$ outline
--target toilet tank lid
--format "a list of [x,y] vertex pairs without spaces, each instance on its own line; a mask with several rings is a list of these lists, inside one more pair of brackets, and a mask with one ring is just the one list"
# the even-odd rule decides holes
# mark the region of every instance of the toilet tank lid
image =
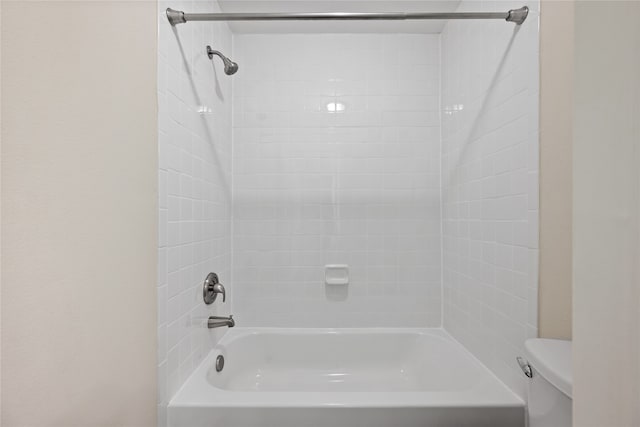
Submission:
[[572,397],[572,346],[571,341],[551,339],[530,339],[525,342],[525,348],[527,360],[536,371],[544,378],[570,398]]

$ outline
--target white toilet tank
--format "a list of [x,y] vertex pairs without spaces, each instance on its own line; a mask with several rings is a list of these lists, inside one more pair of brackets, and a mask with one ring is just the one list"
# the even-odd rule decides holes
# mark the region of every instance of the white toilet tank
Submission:
[[571,360],[572,356],[571,341],[548,339],[530,339],[525,342],[525,356],[532,369],[532,377],[529,382],[528,393],[528,411],[529,427],[572,427],[572,377]]

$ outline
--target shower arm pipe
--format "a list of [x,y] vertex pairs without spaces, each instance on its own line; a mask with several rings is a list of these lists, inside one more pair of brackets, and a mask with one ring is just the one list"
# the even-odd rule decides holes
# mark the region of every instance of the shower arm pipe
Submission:
[[506,12],[432,12],[401,12],[375,13],[343,12],[315,13],[187,13],[169,8],[166,9],[166,15],[172,26],[192,21],[275,21],[316,20],[320,21],[329,20],[438,20],[461,19],[501,19],[521,25],[526,19],[529,11],[528,7],[524,6],[518,9],[513,9]]

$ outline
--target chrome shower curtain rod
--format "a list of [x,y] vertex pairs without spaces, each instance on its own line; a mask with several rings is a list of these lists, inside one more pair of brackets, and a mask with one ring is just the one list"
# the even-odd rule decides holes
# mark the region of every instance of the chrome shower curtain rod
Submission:
[[513,22],[519,25],[523,23],[527,17],[529,10],[527,6],[517,9],[513,9],[506,12],[462,12],[440,13],[418,12],[361,13],[341,12],[319,13],[187,13],[169,8],[166,9],[166,16],[172,26],[191,21],[253,21],[306,20],[438,20],[461,19],[503,19],[509,22]]

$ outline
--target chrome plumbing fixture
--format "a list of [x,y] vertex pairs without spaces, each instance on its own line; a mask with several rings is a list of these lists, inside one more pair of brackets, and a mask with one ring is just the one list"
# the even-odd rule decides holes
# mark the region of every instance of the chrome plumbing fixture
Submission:
[[209,305],[213,303],[216,299],[218,294],[222,294],[223,302],[227,301],[226,300],[226,291],[223,285],[219,283],[218,277],[216,273],[211,272],[207,276],[203,284],[203,297],[205,304]]
[[521,369],[525,375],[526,377],[531,378],[533,377],[533,373],[532,369],[530,365],[526,360],[521,357],[516,357],[516,360]]
[[385,12],[380,13],[356,12],[302,13],[189,13],[169,8],[165,9],[168,22],[173,26],[191,21],[253,21],[306,20],[437,20],[460,19],[500,19],[520,25],[527,19],[529,8],[525,6],[518,9],[512,9],[506,12]]
[[208,328],[215,328],[222,327],[226,326],[230,328],[235,326],[235,322],[233,318],[233,314],[228,317],[214,316],[210,316],[208,319]]
[[215,55],[219,56],[222,60],[224,64],[224,70],[225,74],[230,75],[235,74],[238,70],[238,64],[232,61],[220,52],[211,48],[212,47],[207,44],[206,49],[209,59],[213,59],[214,54]]
[[224,365],[225,361],[223,356],[222,355],[218,355],[216,358],[215,364],[215,368],[217,372],[221,372],[224,367]]

